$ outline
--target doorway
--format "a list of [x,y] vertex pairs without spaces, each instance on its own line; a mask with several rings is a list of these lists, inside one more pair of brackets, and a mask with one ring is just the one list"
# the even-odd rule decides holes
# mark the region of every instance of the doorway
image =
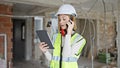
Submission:
[[24,61],[25,59],[25,20],[23,19],[13,19],[13,64],[15,60],[16,61]]

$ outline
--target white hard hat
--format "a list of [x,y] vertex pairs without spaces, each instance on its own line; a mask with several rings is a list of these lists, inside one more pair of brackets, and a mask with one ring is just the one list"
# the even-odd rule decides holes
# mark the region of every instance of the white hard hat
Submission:
[[65,4],[63,5],[59,8],[57,13],[56,14],[57,17],[59,14],[67,14],[72,15],[76,17],[77,15],[75,8],[71,5],[69,4]]

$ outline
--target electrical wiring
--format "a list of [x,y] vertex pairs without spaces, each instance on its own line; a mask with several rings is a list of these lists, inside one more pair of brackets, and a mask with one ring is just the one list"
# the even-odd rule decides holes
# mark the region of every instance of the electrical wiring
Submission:
[[82,36],[84,34],[87,23],[87,18],[88,20],[87,16],[88,17],[87,13],[81,8],[81,4],[80,6],[80,10],[82,11],[82,14],[84,14],[86,18],[85,19],[85,23],[82,31],[81,34]]
[[80,6],[80,10],[81,8],[82,12],[84,12],[83,15],[84,13],[86,17],[84,27],[81,33],[81,35],[83,35],[85,31],[86,25],[87,25],[86,22],[87,24],[86,20],[91,18],[87,17],[90,15],[87,14],[91,12],[91,11],[97,3],[99,1],[97,0],[93,3],[93,4],[91,8],[86,12],[84,11],[83,10],[81,7],[81,4]]
[[[88,13],[92,12],[91,11],[94,7],[98,1],[99,0],[96,0],[92,6],[86,13],[84,12],[86,17],[84,26],[83,30],[81,34],[82,36],[84,34],[85,30],[87,23],[86,25],[88,19],[89,27],[90,38],[91,52],[91,56],[92,68],[94,68],[94,50],[93,52],[94,48],[94,45],[95,41],[94,43],[96,33],[95,32],[95,26],[93,20],[90,20]],[[92,35],[91,30],[92,27],[93,25],[93,37]],[[80,7],[80,8],[82,11],[84,10]],[[92,24],[92,25],[91,27],[91,22]]]
[[83,35],[84,34],[87,23],[87,19],[85,19],[85,22],[82,33],[80,34]]
[[93,60],[94,55],[93,50],[93,46],[94,46],[91,40],[92,36],[91,29],[91,24],[89,20],[89,27],[90,39],[91,51],[91,56],[92,68],[94,68],[94,58]]
[[[92,68],[94,68],[94,45],[95,41],[94,43],[95,39],[95,26],[93,20],[89,19],[88,18],[89,24],[89,28],[90,38],[91,42],[90,40],[91,48],[91,54],[92,64]],[[93,37],[92,35],[91,31],[92,33],[92,26],[93,28]],[[91,26],[91,24],[92,24],[92,25]]]
[[91,8],[87,11],[88,13],[93,9],[96,4],[97,4],[98,0],[96,0],[93,4]]

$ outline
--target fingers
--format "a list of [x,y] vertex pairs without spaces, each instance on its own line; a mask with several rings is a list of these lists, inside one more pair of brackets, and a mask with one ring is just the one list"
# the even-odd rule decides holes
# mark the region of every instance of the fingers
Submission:
[[49,45],[44,42],[41,42],[40,45],[41,48],[49,47],[47,46]]
[[45,50],[49,48],[50,47],[46,45],[46,46],[43,47],[44,50],[45,48]]
[[41,52],[46,52],[47,51],[49,47],[48,44],[44,43],[46,42],[41,42],[39,46],[39,48],[43,51]]
[[73,21],[69,20],[70,21],[66,23],[70,26],[74,25]]
[[[68,25],[67,34],[71,35],[74,27],[74,22],[70,20],[71,21],[67,22]],[[70,22],[71,22],[71,23],[70,24]]]
[[69,21],[72,25],[73,22],[70,20]]
[[42,42],[41,45],[42,48],[47,47],[47,44],[44,42]]

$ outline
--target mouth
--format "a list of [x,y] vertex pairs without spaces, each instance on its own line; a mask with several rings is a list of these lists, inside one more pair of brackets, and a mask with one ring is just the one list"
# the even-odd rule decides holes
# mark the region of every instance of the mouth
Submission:
[[60,25],[62,27],[65,25]]
[[64,25],[60,25],[61,28],[64,29],[67,27]]
[[60,27],[65,27],[65,25],[60,25]]

